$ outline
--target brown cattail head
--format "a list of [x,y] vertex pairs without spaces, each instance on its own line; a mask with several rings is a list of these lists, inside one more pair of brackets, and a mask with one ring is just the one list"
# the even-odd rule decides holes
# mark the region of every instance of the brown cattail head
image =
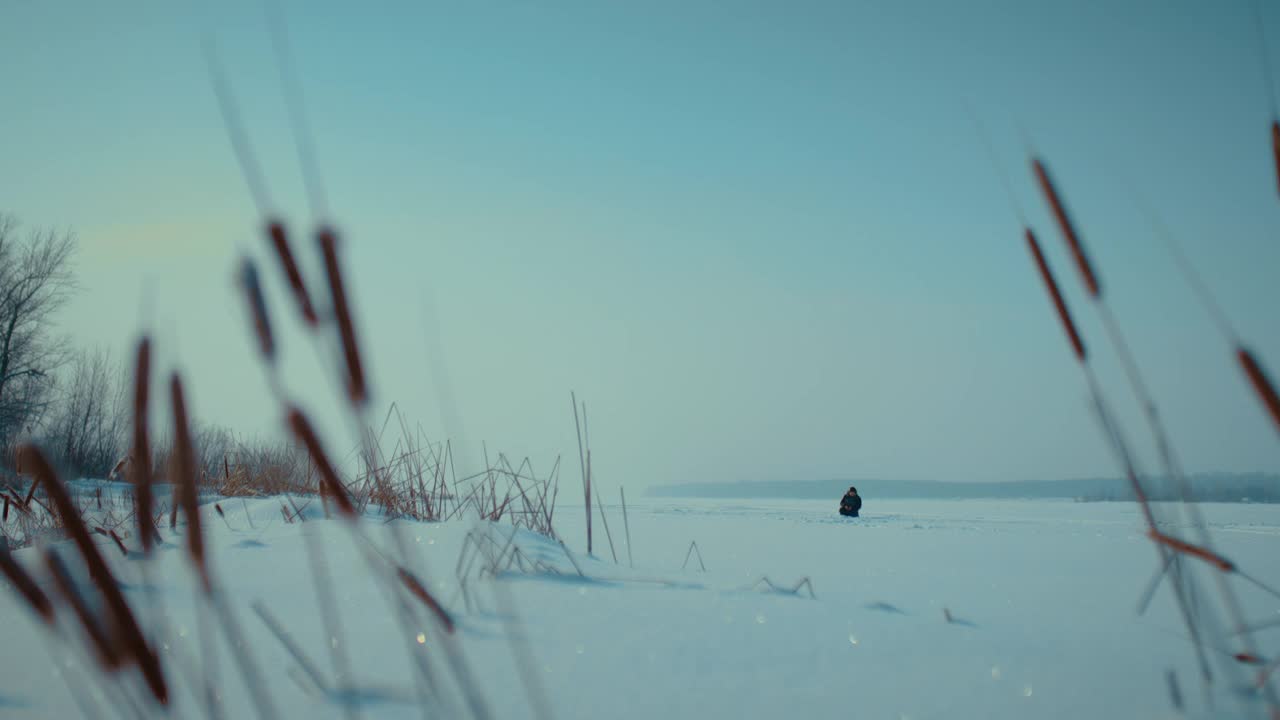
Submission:
[[333,310],[340,334],[347,371],[346,382],[348,394],[353,405],[362,406],[367,399],[367,389],[349,304],[347,298],[337,254],[337,237],[332,228],[322,227],[319,232],[318,240],[324,261],[327,279],[330,288]]
[[1273,120],[1271,127],[1271,135],[1273,155],[1277,176],[1277,181],[1280,185],[1280,120]]
[[268,221],[268,233],[282,270],[298,305],[301,314],[307,325],[314,328],[318,325],[318,317],[291,249],[284,224],[280,220],[272,220]]
[[46,623],[52,624],[54,619],[53,607],[47,596],[34,581],[24,568],[14,560],[8,546],[6,539],[0,537],[0,575],[4,576],[38,616]]
[[74,614],[84,630],[99,662],[106,669],[111,670],[122,666],[122,659],[111,642],[103,624],[90,608],[82,593],[76,585],[61,558],[52,549],[45,552],[44,559],[57,591],[71,608]]
[[421,582],[411,573],[403,567],[397,567],[397,575],[406,588],[433,613],[448,633],[454,633],[455,627],[454,621],[449,614],[429,592]]
[[1063,202],[1054,185],[1045,165],[1036,157],[1032,162],[1033,171],[1044,195],[1049,204],[1077,266],[1079,272],[1090,295],[1096,299],[1100,297],[1100,284]]
[[247,257],[241,260],[240,279],[253,320],[255,332],[258,339],[259,349],[264,359],[270,363],[274,361],[275,353],[274,339],[265,300],[256,266],[251,259]]
[[1198,558],[1214,566],[1224,572],[1234,572],[1236,568],[1235,564],[1226,558],[1198,545],[1193,544],[1151,528],[1147,533],[1152,540],[1171,549],[1176,552]]
[[139,529],[139,538],[145,555],[151,551],[156,532],[153,520],[153,494],[148,419],[151,340],[145,335],[139,342],[136,353],[134,381],[133,430],[132,454],[127,463],[134,490],[137,506],[136,516]]
[[321,481],[328,495],[332,496],[341,514],[349,520],[354,520],[356,516],[355,508],[345,488],[320,444],[319,440],[310,423],[298,408],[290,408],[288,412],[288,423],[294,435],[306,448],[317,468]]
[[1280,430],[1280,396],[1264,370],[1249,350],[1243,347],[1237,347],[1237,358],[1256,393],[1275,423],[1278,430]]
[[69,535],[83,559],[90,576],[101,592],[120,646],[120,656],[136,661],[154,697],[162,704],[167,704],[168,699],[166,682],[158,658],[148,646],[133,613],[92,538],[71,497],[41,451],[33,445],[20,446],[18,453],[23,466],[44,484],[47,494]]
[[177,503],[181,506],[188,523],[186,536],[188,551],[201,579],[205,592],[211,592],[211,585],[205,557],[198,503],[198,492],[196,484],[196,457],[191,435],[182,383],[178,373],[171,375],[170,387],[174,428],[174,444],[172,465],[173,483],[177,493]]
[[1025,238],[1046,288],[1049,293],[1078,360],[1083,364],[1086,360],[1086,352],[1085,347],[1051,269],[1033,232],[1030,228],[1025,228]]

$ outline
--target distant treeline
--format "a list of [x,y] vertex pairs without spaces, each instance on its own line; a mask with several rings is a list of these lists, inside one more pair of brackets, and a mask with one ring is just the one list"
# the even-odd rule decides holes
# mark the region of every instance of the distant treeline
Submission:
[[[1134,497],[1127,480],[1116,478],[994,482],[907,481],[860,479],[690,483],[653,487],[648,494],[663,497],[831,499],[838,499],[852,484],[865,497],[935,499],[1073,499],[1079,501],[1132,501]],[[1280,503],[1280,475],[1261,473],[1200,473],[1188,478],[1193,499],[1208,502],[1255,502]],[[1152,500],[1176,500],[1181,496],[1174,483],[1164,478],[1144,479],[1144,487]]]

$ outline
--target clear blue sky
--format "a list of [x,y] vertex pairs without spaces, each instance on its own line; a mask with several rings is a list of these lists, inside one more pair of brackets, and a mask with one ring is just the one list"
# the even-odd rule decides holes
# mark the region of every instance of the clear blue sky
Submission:
[[[285,3],[333,211],[345,232],[357,310],[381,405],[396,400],[435,437],[444,433],[432,368],[444,367],[458,411],[453,434],[547,464],[556,452],[575,453],[568,390],[588,400],[597,475],[608,486],[700,480],[868,477],[995,480],[1117,474],[1087,408],[1084,386],[1021,243],[1020,229],[964,107],[981,115],[1055,263],[1134,439],[1147,439],[1028,173],[1024,135],[1046,156],[1070,202],[1188,468],[1280,471],[1280,444],[1216,334],[1132,200],[1134,185],[1171,225],[1245,337],[1280,373],[1280,206],[1268,142],[1269,112],[1251,7],[1247,2],[687,2]],[[261,3],[69,2],[0,5],[0,207],[30,225],[70,227],[80,235],[83,290],[60,320],[83,344],[106,343],[123,355],[148,316],[166,362],[181,364],[193,379],[192,402],[200,416],[258,433],[279,424],[253,356],[231,270],[240,246],[266,257],[256,215],[225,137],[200,50],[202,33],[215,32],[277,202],[298,231],[311,227]],[[319,368],[301,335],[284,337],[290,389],[340,433]],[[1265,7],[1266,30],[1280,49],[1280,7]],[[423,328],[432,302],[440,319],[438,347]]]

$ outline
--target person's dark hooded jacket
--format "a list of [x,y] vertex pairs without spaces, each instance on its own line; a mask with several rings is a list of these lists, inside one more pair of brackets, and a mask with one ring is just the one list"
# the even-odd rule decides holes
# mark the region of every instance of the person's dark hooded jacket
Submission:
[[862,506],[862,501],[855,488],[851,488],[842,498],[840,504],[840,515],[847,516],[857,517]]

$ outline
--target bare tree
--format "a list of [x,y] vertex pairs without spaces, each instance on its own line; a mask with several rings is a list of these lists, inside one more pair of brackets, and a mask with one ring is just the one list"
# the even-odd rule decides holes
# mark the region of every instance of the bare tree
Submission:
[[77,353],[58,384],[54,406],[45,422],[45,446],[57,455],[60,462],[88,477],[104,478],[125,452],[129,429],[128,382],[124,372],[105,349]]
[[53,374],[66,360],[66,340],[53,332],[50,318],[66,301],[76,286],[72,268],[75,239],[71,233],[34,229],[20,235],[17,220],[12,216],[0,213],[0,448],[9,448],[20,434],[32,432],[52,400]]

